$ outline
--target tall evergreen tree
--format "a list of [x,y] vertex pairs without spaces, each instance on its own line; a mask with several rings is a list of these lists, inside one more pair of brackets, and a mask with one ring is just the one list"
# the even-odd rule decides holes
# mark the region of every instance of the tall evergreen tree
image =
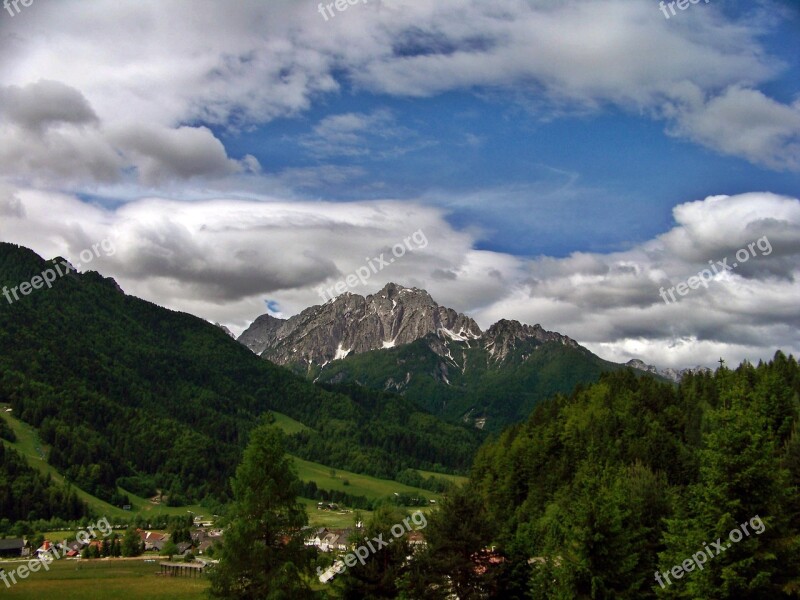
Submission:
[[289,457],[285,453],[283,432],[266,424],[253,429],[241,463],[232,482],[232,488],[235,500],[231,508],[231,522],[227,528],[219,564],[211,573],[212,584],[210,590],[211,598],[250,600],[302,600],[313,596],[302,571],[306,568],[300,529],[308,522],[305,508],[295,500],[298,481]]

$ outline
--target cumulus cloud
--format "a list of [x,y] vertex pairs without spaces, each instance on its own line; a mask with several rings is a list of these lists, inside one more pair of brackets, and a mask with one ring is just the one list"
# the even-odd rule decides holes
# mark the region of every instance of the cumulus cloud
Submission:
[[249,155],[240,161],[229,159],[223,145],[207,127],[184,127],[172,128],[150,124],[120,124],[104,127],[87,100],[79,91],[60,82],[42,80],[23,86],[0,86],[0,137],[3,141],[0,151],[0,173],[41,182],[89,181],[99,183],[110,183],[122,180],[127,171],[136,171],[138,183],[148,186],[197,177],[216,178],[245,171],[258,172],[261,168],[256,158]]
[[[541,216],[559,206],[557,226],[565,238],[596,229],[607,198],[586,207],[591,190],[577,187],[578,174],[558,172],[552,183],[533,189],[429,190],[415,201],[378,200],[343,204],[297,200],[299,189],[348,184],[365,176],[363,166],[288,165],[277,173],[250,155],[231,157],[223,141],[274,119],[306,117],[312,107],[347,91],[415,100],[461,90],[513,97],[542,119],[595,111],[624,110],[663,122],[670,134],[771,169],[800,171],[800,103],[782,102],[762,91],[785,67],[762,46],[763,23],[756,19],[731,21],[715,3],[695,7],[690,18],[665,20],[656,5],[638,0],[396,0],[359,3],[325,22],[313,2],[241,0],[235,10],[216,0],[118,2],[66,0],[28,7],[22,19],[0,21],[0,176],[0,238],[29,246],[44,255],[72,257],[111,234],[119,251],[92,266],[117,278],[128,292],[241,330],[273,300],[288,315],[320,301],[315,288],[332,284],[421,228],[430,242],[426,249],[410,253],[355,292],[372,293],[391,280],[428,289],[439,302],[474,314],[485,328],[498,318],[515,318],[569,334],[604,356],[623,361],[635,355],[663,366],[770,356],[776,347],[798,351],[797,276],[800,204],[796,198],[761,193],[711,197],[675,207],[673,229],[624,251],[524,258],[479,249],[483,228],[505,231],[507,237],[542,234]],[[293,139],[317,160],[396,156],[431,143],[421,134],[397,123],[392,111],[355,107],[313,114],[310,133]],[[658,289],[670,287],[766,235],[773,249],[667,306]],[[113,209],[89,203],[64,190],[107,190]],[[458,231],[447,219],[454,208],[474,226]],[[637,215],[628,215],[614,227],[635,233]],[[479,146],[481,139],[467,132],[465,142]]]
[[[690,18],[666,20],[656,6],[637,0],[528,0],[442,0],[432,3],[423,0],[359,3],[325,22],[312,4],[283,0],[242,0],[235,11],[214,0],[177,0],[167,4],[153,0],[121,5],[114,0],[97,0],[89,9],[82,1],[68,0],[26,13],[26,28],[0,29],[0,42],[6,45],[0,79],[19,87],[31,82],[31,77],[60,81],[82,93],[105,124],[135,115],[140,122],[172,128],[201,123],[238,130],[307,111],[319,97],[340,93],[346,86],[399,97],[427,97],[455,90],[512,89],[544,117],[612,106],[666,120],[670,132],[717,150],[772,168],[798,170],[797,105],[783,104],[757,90],[785,68],[759,43],[764,24],[752,12],[741,22],[729,20],[714,4],[695,7]],[[315,152],[326,150],[325,134],[358,135],[359,126],[382,115],[360,116],[353,112],[320,124]],[[38,115],[35,107],[25,119],[87,117],[85,110],[74,115]],[[174,23],[190,23],[177,36]]]
[[500,299],[504,285],[497,275],[506,267],[509,277],[516,267],[515,258],[472,250],[470,236],[451,229],[440,210],[394,201],[350,203],[343,211],[341,203],[220,200],[181,202],[155,197],[128,203],[114,210],[91,206],[65,195],[23,190],[15,192],[25,216],[0,221],[0,238],[29,246],[46,256],[63,255],[70,259],[102,237],[114,236],[117,253],[97,263],[100,270],[117,278],[125,290],[169,307],[191,312],[239,330],[262,311],[265,298],[278,299],[283,310],[292,313],[321,301],[317,291],[320,286],[330,286],[383,253],[391,257],[391,247],[421,229],[429,241],[428,246],[411,252],[353,292],[367,294],[378,290],[390,279],[424,287],[435,270],[455,269],[459,280],[446,282],[439,290],[442,301],[453,302],[468,289],[472,301],[483,304]]
[[22,87],[14,86],[0,87],[0,114],[10,121],[30,130],[39,131],[45,127],[61,123],[67,123],[75,125],[96,123],[98,119],[85,97],[77,90],[57,81],[39,80],[38,82]]
[[687,137],[703,145],[725,154],[742,157],[755,164],[759,164],[775,170],[800,170],[800,99],[790,105],[779,103],[757,90],[734,86],[705,102],[674,110],[676,121],[670,131],[674,135]]
[[243,163],[229,159],[223,145],[210,130],[204,127],[180,127],[176,129],[158,128],[146,125],[128,127],[113,133],[112,138],[118,147],[123,149],[130,163],[137,168],[143,184],[152,186],[174,179],[188,179],[199,176],[210,177],[220,177],[240,172],[245,169],[258,172],[260,166],[255,158],[248,155]]
[[[485,327],[501,318],[513,318],[570,335],[604,357],[623,362],[635,356],[662,366],[712,365],[720,355],[732,362],[770,357],[778,347],[796,354],[800,349],[800,314],[797,309],[800,244],[800,199],[763,193],[713,197],[676,206],[672,230],[620,253],[575,253],[565,258],[541,257],[527,259],[477,249],[474,235],[451,228],[442,211],[414,202],[381,201],[349,203],[346,210],[334,203],[225,200],[182,202],[155,197],[132,202],[113,210],[85,204],[72,196],[25,190],[4,191],[0,235],[2,239],[29,246],[47,257],[61,255],[75,260],[80,251],[112,235],[118,252],[112,257],[103,257],[91,266],[117,278],[126,291],[174,309],[184,310],[240,331],[264,310],[264,301],[278,302],[284,315],[321,302],[317,289],[330,286],[416,231],[422,229],[429,245],[407,254],[352,291],[363,294],[374,293],[390,280],[427,289],[440,303],[470,313]],[[700,286],[667,305],[658,292],[675,286],[725,258],[731,264],[751,244],[749,259],[734,270],[719,268],[707,288]]]
[[[674,210],[675,227],[661,236],[620,253],[576,253],[564,258],[539,258],[526,264],[526,278],[501,301],[477,312],[485,323],[512,313],[525,322],[537,321],[575,337],[601,355],[620,360],[641,356],[659,365],[682,366],[699,363],[710,365],[717,354],[733,360],[768,358],[778,347],[796,352],[800,345],[800,318],[795,299],[800,291],[798,260],[800,256],[800,200],[761,192],[730,197],[718,196],[677,206]],[[683,283],[705,269],[710,269],[708,287],[700,285],[683,296],[673,290],[677,302],[665,302],[660,294]],[[730,271],[719,264],[724,261],[737,267]]]

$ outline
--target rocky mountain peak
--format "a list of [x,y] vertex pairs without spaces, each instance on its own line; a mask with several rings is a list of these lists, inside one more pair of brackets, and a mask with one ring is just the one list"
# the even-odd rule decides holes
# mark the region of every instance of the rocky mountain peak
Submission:
[[286,321],[272,316],[273,315],[265,314],[258,317],[242,335],[237,340],[257,354],[262,354],[270,344],[277,337],[277,333],[280,328]]
[[526,342],[532,339],[542,343],[549,342],[555,342],[569,346],[578,347],[577,342],[556,332],[545,331],[539,324],[531,325],[523,324],[515,320],[501,319],[487,330],[483,337],[483,342],[486,349],[495,360],[502,360],[521,343]]
[[350,293],[345,293],[320,306],[313,306],[287,320],[277,319],[268,315],[261,316],[240,336],[239,341],[255,352],[280,364],[298,363],[323,365],[351,354],[407,344],[431,334],[439,334],[451,339],[465,340],[479,338],[482,332],[473,319],[448,308],[439,306],[425,290],[389,283],[378,292],[365,297]]
[[576,342],[557,333],[545,331],[540,325],[527,325],[511,320],[501,320],[484,333],[473,319],[452,309],[439,305],[426,290],[389,283],[379,291],[366,297],[350,293],[344,293],[324,304],[310,307],[288,320],[262,315],[239,337],[239,341],[258,354],[279,364],[324,365],[352,354],[404,345],[431,335],[436,335],[435,351],[443,356],[449,355],[448,344],[477,342],[484,345],[496,360],[502,360],[519,344],[532,340],[577,346]]

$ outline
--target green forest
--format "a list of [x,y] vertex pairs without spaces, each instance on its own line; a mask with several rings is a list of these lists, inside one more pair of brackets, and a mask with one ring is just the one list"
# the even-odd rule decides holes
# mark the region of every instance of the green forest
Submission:
[[[287,441],[292,452],[305,459],[322,461],[329,466],[390,479],[409,469],[457,473],[466,472],[484,436],[464,426],[445,423],[400,396],[354,388],[323,388],[255,356],[219,328],[196,317],[166,309],[124,294],[113,280],[90,271],[84,274],[72,273],[55,282],[51,290],[39,291],[12,304],[0,303],[0,402],[10,404],[15,416],[36,428],[43,442],[51,448],[47,460],[73,484],[118,506],[126,502],[117,492],[117,484],[144,497],[160,489],[173,505],[209,499],[223,503],[230,495],[229,481],[240,459],[249,432],[267,410],[278,410],[310,427]],[[0,242],[0,286],[15,286],[46,269],[49,263],[28,249]]]
[[[48,477],[31,468],[23,457],[13,450],[0,443],[0,531],[5,531],[12,522],[19,521],[47,520],[57,517],[67,520],[78,520],[88,515],[88,508],[71,489],[55,483]],[[0,419],[0,425],[5,423]]]
[[[461,598],[499,597],[511,599],[638,598],[769,599],[800,596],[800,431],[800,371],[795,359],[778,352],[771,362],[720,369],[712,375],[687,376],[678,387],[624,372],[605,374],[599,383],[539,404],[525,424],[510,427],[479,450],[468,486],[449,499],[440,513],[430,519],[427,550],[404,575],[406,583],[381,597],[445,598],[452,589]],[[667,579],[662,575],[706,548],[712,553],[703,566]],[[491,546],[496,548],[495,561],[485,561],[485,573],[478,575],[474,566]],[[748,534],[728,535],[748,523]],[[752,528],[754,518],[764,526]],[[719,537],[723,551],[713,545]]]

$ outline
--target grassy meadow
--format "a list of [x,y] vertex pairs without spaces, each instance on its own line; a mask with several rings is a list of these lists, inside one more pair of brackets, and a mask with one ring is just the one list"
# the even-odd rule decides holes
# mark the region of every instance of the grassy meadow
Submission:
[[[158,563],[145,563],[142,559],[132,560],[109,559],[105,560],[62,560],[52,563],[49,571],[40,571],[30,574],[27,578],[8,588],[0,582],[0,596],[15,600],[39,600],[45,598],[58,598],[62,600],[104,600],[108,598],[116,598],[123,600],[197,600],[203,599],[209,582],[204,578],[169,577],[156,575],[159,571]],[[0,562],[0,567],[9,571],[28,561]]]

